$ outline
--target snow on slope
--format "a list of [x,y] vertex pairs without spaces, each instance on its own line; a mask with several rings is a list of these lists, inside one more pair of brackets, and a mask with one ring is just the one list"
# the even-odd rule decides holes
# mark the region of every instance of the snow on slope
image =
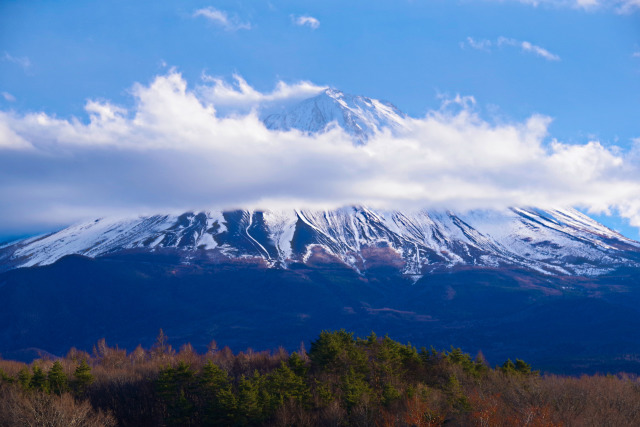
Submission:
[[55,233],[26,241],[21,247],[14,252],[13,257],[26,260],[20,266],[28,267],[30,266],[48,264],[67,254],[80,254],[92,257],[108,253],[112,250],[117,250],[130,245],[137,239],[155,231],[164,230],[176,219],[168,216],[159,216],[142,219],[114,218],[98,219],[94,221],[75,225]]
[[357,142],[364,144],[372,136],[383,129],[399,130],[403,127],[404,114],[390,103],[360,96],[351,95],[332,89],[328,89],[315,97],[303,101],[285,113],[268,115],[264,120],[266,127],[273,130],[286,130],[297,129],[310,134],[322,132],[326,130],[328,126],[334,124],[342,128],[355,138]]
[[241,211],[188,213],[178,216],[162,215],[129,219],[104,219],[73,226],[47,236],[21,241],[3,249],[5,268],[51,264],[66,254],[79,254],[94,257],[131,249],[153,251],[162,248],[173,248],[186,256],[195,251],[212,251],[231,258],[246,257],[262,258],[270,266],[286,267],[291,262],[305,262],[310,255],[309,249],[317,245],[358,270],[367,269],[374,251],[391,265],[401,259],[403,274],[416,275],[439,269],[465,265],[474,266],[504,266],[528,268],[551,274],[597,276],[623,266],[640,266],[640,244],[624,237],[574,210],[507,209],[501,210],[475,211],[459,214],[448,211],[418,211],[410,214],[396,211],[377,211],[363,207],[346,207],[336,210]]

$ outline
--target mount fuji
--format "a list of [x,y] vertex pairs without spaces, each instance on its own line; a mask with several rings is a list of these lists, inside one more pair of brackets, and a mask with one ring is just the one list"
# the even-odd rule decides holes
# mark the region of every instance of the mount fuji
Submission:
[[[128,218],[102,218],[75,225],[52,234],[39,236],[0,246],[0,271],[21,267],[48,265],[67,255],[75,254],[96,257],[134,251],[156,252],[173,250],[186,259],[196,257],[206,259],[255,259],[268,267],[280,268],[324,254],[362,274],[373,266],[387,265],[414,279],[433,271],[463,266],[525,268],[551,275],[597,276],[625,267],[640,267],[640,243],[627,238],[573,209],[538,209],[531,207],[462,212],[425,210],[408,212],[374,210],[361,205],[329,211],[290,210],[286,211],[215,211],[187,212],[181,215],[162,214]],[[400,132],[407,116],[390,103],[328,89],[318,95],[303,101],[285,113],[266,116],[265,127],[275,131],[299,130],[308,133],[320,133],[337,125],[345,130],[357,144],[365,145],[370,137],[381,131]]]
[[[141,216],[99,218],[50,233],[0,245],[0,353],[25,359],[34,355],[25,349],[34,348],[57,354],[73,346],[87,349],[103,335],[124,348],[150,344],[160,327],[177,342],[188,342],[201,349],[213,338],[240,351],[248,345],[269,349],[279,345],[297,349],[301,339],[316,336],[322,329],[343,327],[364,335],[372,330],[426,345],[459,346],[471,353],[481,349],[490,361],[519,356],[555,372],[588,372],[622,370],[640,373],[640,344],[635,337],[640,326],[640,243],[627,238],[574,209],[523,207],[466,211],[424,209],[409,211],[371,209],[366,206],[349,206],[332,210],[211,210]],[[279,132],[295,129],[305,133],[322,133],[338,125],[352,137],[355,145],[365,145],[377,132],[402,132],[407,116],[389,103],[329,89],[281,113],[264,117],[266,128]]]

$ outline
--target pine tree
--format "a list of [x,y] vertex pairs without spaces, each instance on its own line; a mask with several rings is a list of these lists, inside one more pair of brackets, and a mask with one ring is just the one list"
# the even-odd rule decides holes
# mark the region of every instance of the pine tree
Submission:
[[448,396],[448,402],[455,410],[463,412],[471,410],[471,405],[468,399],[464,393],[463,389],[458,379],[455,374],[451,374],[448,380],[446,387],[446,393]]
[[343,404],[349,411],[364,399],[366,395],[372,394],[371,389],[367,383],[364,375],[355,370],[353,367],[349,367],[347,373],[341,377],[340,384],[340,389],[342,393]]
[[27,367],[23,367],[18,373],[18,384],[25,390],[27,390],[30,386],[31,377],[31,373]]
[[516,371],[516,367],[513,362],[509,358],[500,368],[501,371],[506,374],[514,374]]
[[203,393],[203,398],[207,401],[205,412],[205,423],[208,425],[229,425],[233,424],[237,407],[236,397],[233,393],[232,386],[227,373],[211,361],[209,361],[203,368],[199,376],[200,386]]
[[263,415],[262,394],[260,389],[260,385],[263,381],[259,373],[255,371],[252,377],[248,380],[243,374],[240,378],[238,385],[238,420],[240,424],[258,424],[262,421]]
[[12,383],[16,380],[14,378],[8,375],[3,371],[5,370],[0,369],[0,382]]
[[274,411],[278,407],[291,400],[304,404],[310,400],[310,390],[303,377],[296,374],[285,362],[281,362],[281,366],[268,375],[267,384],[267,391],[270,397],[269,410]]
[[80,363],[76,368],[74,372],[74,377],[73,384],[74,390],[77,394],[81,395],[85,393],[90,384],[93,384],[94,378],[91,372],[91,369],[85,358]]
[[289,366],[297,376],[305,377],[308,371],[308,367],[304,361],[297,352],[293,352],[289,358],[288,363]]
[[62,365],[59,361],[55,361],[48,373],[48,380],[50,392],[60,395],[68,389],[68,379],[63,369]]
[[539,375],[539,371],[532,371],[531,365],[520,359],[516,359],[515,368],[516,371],[524,375]]
[[193,400],[195,388],[194,377],[195,373],[188,364],[180,361],[176,368],[168,367],[160,372],[157,382],[157,387],[159,395],[166,405],[168,412],[168,421],[170,425],[193,425],[192,420],[195,408]]
[[32,368],[33,373],[30,379],[29,384],[29,388],[42,391],[48,392],[48,384],[47,377],[43,371],[38,365],[34,365]]

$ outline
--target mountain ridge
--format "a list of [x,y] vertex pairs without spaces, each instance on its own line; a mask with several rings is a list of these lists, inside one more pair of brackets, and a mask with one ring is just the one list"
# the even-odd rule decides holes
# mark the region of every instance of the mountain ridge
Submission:
[[640,244],[611,230],[573,209],[549,210],[512,208],[500,210],[470,211],[464,214],[447,211],[422,210],[412,213],[374,210],[363,206],[354,206],[335,210],[219,211],[188,212],[181,215],[159,215],[126,219],[106,218],[74,225],[58,232],[16,242],[0,248],[0,264],[6,269],[51,264],[63,256],[73,254],[97,257],[133,249],[153,252],[159,249],[172,249],[186,257],[196,252],[229,258],[260,258],[270,267],[286,268],[291,262],[305,262],[320,251],[333,256],[359,272],[366,270],[371,262],[393,266],[403,274],[420,276],[434,270],[462,266],[494,267],[505,266],[529,268],[547,274],[595,276],[610,272],[618,267],[640,267]]

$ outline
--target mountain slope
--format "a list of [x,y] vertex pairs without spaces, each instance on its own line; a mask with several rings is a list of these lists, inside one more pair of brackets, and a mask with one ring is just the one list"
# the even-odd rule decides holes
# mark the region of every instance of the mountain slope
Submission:
[[576,374],[588,372],[640,372],[638,330],[640,326],[640,296],[637,271],[588,279],[578,277],[552,276],[517,269],[457,268],[430,274],[414,283],[401,276],[373,272],[363,276],[343,265],[291,265],[291,269],[271,269],[234,261],[215,263],[195,260],[186,265],[176,253],[153,253],[110,255],[94,259],[70,255],[49,266],[16,269],[0,274],[0,353],[6,358],[36,354],[39,349],[61,357],[71,346],[88,351],[104,336],[111,345],[131,351],[140,343],[149,348],[161,327],[175,348],[189,341],[202,353],[213,339],[238,351],[251,347],[256,350],[273,349],[280,345],[290,350],[299,349],[301,341],[324,330],[346,328],[363,336],[373,331],[380,335],[388,334],[418,346],[445,348],[452,344],[474,354],[480,349],[491,364],[517,357],[533,362],[539,369]]
[[510,209],[456,213],[449,211],[422,211],[416,212],[378,211],[362,207],[349,207],[337,210],[237,211],[226,212],[214,211],[122,219],[103,219],[76,225],[49,235],[23,240],[0,248],[0,263],[2,270],[50,264],[66,255],[74,254],[95,257],[127,251],[146,251],[175,250],[186,259],[194,257],[241,259],[253,258],[261,260],[268,266],[285,268],[293,262],[308,262],[312,257],[330,256],[360,272],[379,267],[391,267],[404,274],[418,276],[431,272],[456,266],[505,267],[527,268],[550,274],[596,276],[621,267],[636,267],[640,265],[640,244],[624,237],[575,210]]

